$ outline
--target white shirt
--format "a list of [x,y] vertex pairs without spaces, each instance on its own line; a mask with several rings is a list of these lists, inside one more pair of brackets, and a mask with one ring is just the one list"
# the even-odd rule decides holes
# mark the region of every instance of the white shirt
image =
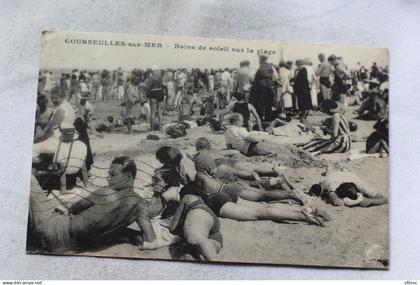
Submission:
[[379,88],[379,90],[383,92],[384,91],[388,89],[389,91],[389,82],[387,81],[383,82],[382,82]]
[[228,71],[224,71],[221,76],[222,81],[228,81],[231,77],[230,73]]
[[65,114],[63,119],[62,124],[69,124],[73,125],[75,120],[75,113],[73,108],[71,104],[66,100],[64,100],[64,102],[57,108],[63,110]]
[[375,197],[378,195],[377,191],[367,185],[356,175],[350,172],[346,171],[335,171],[337,172],[328,173],[325,179],[321,183],[322,187],[326,193],[335,192],[340,185],[344,183],[350,183],[350,182],[355,184],[359,192],[365,196],[371,198]]
[[182,72],[180,72],[177,76],[177,86],[179,87],[183,87],[187,78],[187,76]]
[[226,130],[225,135],[226,145],[231,145],[234,149],[238,150],[244,154],[247,154],[250,144],[250,142],[244,139],[249,136],[249,132],[243,127],[234,126],[231,126]]

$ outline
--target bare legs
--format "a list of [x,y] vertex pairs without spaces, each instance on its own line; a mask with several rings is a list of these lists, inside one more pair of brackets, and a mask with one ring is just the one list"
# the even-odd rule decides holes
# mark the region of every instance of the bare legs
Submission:
[[248,185],[243,184],[244,189],[240,192],[240,197],[246,200],[258,202],[261,201],[272,201],[288,199],[292,199],[297,201],[303,205],[304,201],[293,191],[277,190],[268,191],[260,190],[257,188],[252,187]]
[[209,239],[209,234],[214,222],[212,217],[209,213],[204,210],[200,209],[195,209],[189,212],[185,220],[184,227],[184,235],[187,241],[187,243],[197,248],[205,260],[212,261],[216,260],[217,255],[221,248],[221,244],[214,240]]
[[224,205],[223,206],[220,211],[220,217],[228,218],[240,221],[246,221],[269,220],[276,222],[295,221],[301,221],[320,226],[324,224],[315,216],[311,216],[311,214],[305,214],[303,210],[301,209],[288,206],[280,207],[274,207],[267,205],[258,203],[254,203],[255,205],[251,207],[247,205],[242,205],[239,200],[238,203],[229,202]]

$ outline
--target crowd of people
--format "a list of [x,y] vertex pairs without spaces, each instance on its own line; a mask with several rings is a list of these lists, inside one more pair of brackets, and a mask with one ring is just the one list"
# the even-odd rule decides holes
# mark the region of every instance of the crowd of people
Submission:
[[[372,133],[366,141],[366,153],[389,154],[388,137],[388,69],[374,64],[369,71],[358,63],[356,69],[350,70],[340,56],[319,54],[319,63],[316,67],[308,58],[272,64],[265,55],[259,57],[259,67],[255,73],[251,70],[249,61],[242,61],[237,68],[213,69],[160,69],[155,65],[146,70],[135,69],[129,73],[120,69],[113,71],[83,71],[76,69],[57,78],[49,71],[40,72],[33,152],[33,173],[30,204],[30,229],[37,238],[33,243],[50,252],[63,252],[83,250],[90,246],[96,246],[110,237],[117,238],[131,224],[136,222],[140,230],[131,240],[142,250],[167,246],[180,241],[186,245],[184,258],[215,261],[223,245],[223,234],[220,229],[219,217],[241,221],[269,220],[277,223],[289,221],[325,226],[331,218],[327,213],[307,204],[307,200],[278,165],[253,165],[238,158],[276,154],[285,150],[281,145],[252,132],[274,133],[295,120],[300,131],[311,136],[310,140],[295,146],[312,156],[331,153],[346,153],[352,149],[351,132],[357,131],[357,124],[349,119],[351,114],[365,120],[377,120]],[[111,132],[116,126],[125,127],[130,134],[138,121],[145,121],[150,126],[149,131],[162,131],[165,120],[170,117],[179,122],[191,119],[195,114],[197,126],[209,125],[213,132],[224,133],[226,149],[214,149],[208,138],[202,137],[195,142],[196,153],[184,155],[178,148],[169,145],[161,147],[156,151],[156,159],[163,165],[155,170],[150,185],[153,197],[147,201],[136,193],[135,181],[140,169],[134,158],[122,155],[113,159],[108,170],[108,186],[91,191],[75,203],[67,203],[55,194],[53,200],[49,194],[60,188],[62,196],[75,186],[78,176],[87,190],[91,167],[96,167],[88,134],[100,132]],[[308,189],[308,194],[324,197],[332,206],[365,207],[387,204],[387,199],[351,172],[327,169],[324,179]],[[116,101],[121,107],[121,114],[93,120],[96,104],[110,104]],[[164,240],[157,232],[151,220],[163,216],[170,219],[165,225],[174,238]],[[311,112],[322,112],[328,116],[319,128],[311,120]],[[183,159],[191,159],[195,167],[195,175],[186,174]],[[355,114],[349,111],[350,105],[360,105]]]

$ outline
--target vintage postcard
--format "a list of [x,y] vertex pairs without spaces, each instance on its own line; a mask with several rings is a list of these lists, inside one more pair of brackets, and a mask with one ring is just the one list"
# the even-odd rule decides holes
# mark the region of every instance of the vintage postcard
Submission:
[[389,268],[388,141],[388,49],[227,39],[46,31],[42,37],[32,160],[32,171],[26,252],[32,253],[151,259],[385,269]]

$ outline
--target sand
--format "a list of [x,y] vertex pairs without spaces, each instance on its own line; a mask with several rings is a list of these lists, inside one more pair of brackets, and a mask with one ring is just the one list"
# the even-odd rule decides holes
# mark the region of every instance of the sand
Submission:
[[[224,245],[219,255],[219,261],[226,262],[261,263],[343,267],[387,268],[389,256],[388,247],[389,241],[388,226],[389,222],[388,205],[366,208],[334,207],[319,198],[310,198],[309,203],[328,212],[333,219],[324,227],[318,227],[300,223],[277,223],[266,221],[242,222],[221,218],[221,228],[224,238]],[[289,144],[284,144],[284,151],[276,156],[251,158],[241,157],[245,160],[260,163],[267,162],[280,164],[286,167],[285,172],[301,191],[305,191],[314,183],[319,182],[322,178],[321,174],[327,164],[347,168],[358,175],[369,184],[374,186],[380,192],[388,197],[388,158],[365,158],[349,161],[349,154],[340,154],[322,155],[315,159],[297,150]],[[142,187],[149,182],[153,167],[161,166],[154,156],[157,147],[168,145],[179,147],[184,154],[193,151],[195,140],[202,135],[209,138],[215,148],[225,148],[224,134],[213,134],[207,125],[189,130],[186,137],[171,139],[160,133],[161,141],[146,140],[147,133],[133,134],[104,134],[103,139],[92,135],[91,142],[95,155],[95,166],[107,168],[112,158],[118,155],[128,155],[147,164],[137,163],[142,172],[136,182],[136,187]],[[168,259],[179,257],[178,247],[164,248],[151,251],[141,251],[135,246],[128,243],[109,245],[102,249],[81,253],[87,255],[155,259]],[[357,142],[351,148],[363,150],[366,137],[371,133],[374,122],[355,120],[358,125],[358,131],[354,134]],[[317,113],[309,117],[310,122],[318,123],[326,116]],[[97,106],[97,117],[109,113],[105,106]],[[106,170],[94,168],[91,172],[96,176],[106,176]],[[194,173],[192,162],[184,158],[187,172]],[[150,197],[151,192],[137,188],[137,192],[144,197]],[[92,178],[91,182],[101,185],[107,184],[104,179]],[[117,108],[113,107],[112,112],[116,112]],[[282,203],[278,207],[286,207]]]

